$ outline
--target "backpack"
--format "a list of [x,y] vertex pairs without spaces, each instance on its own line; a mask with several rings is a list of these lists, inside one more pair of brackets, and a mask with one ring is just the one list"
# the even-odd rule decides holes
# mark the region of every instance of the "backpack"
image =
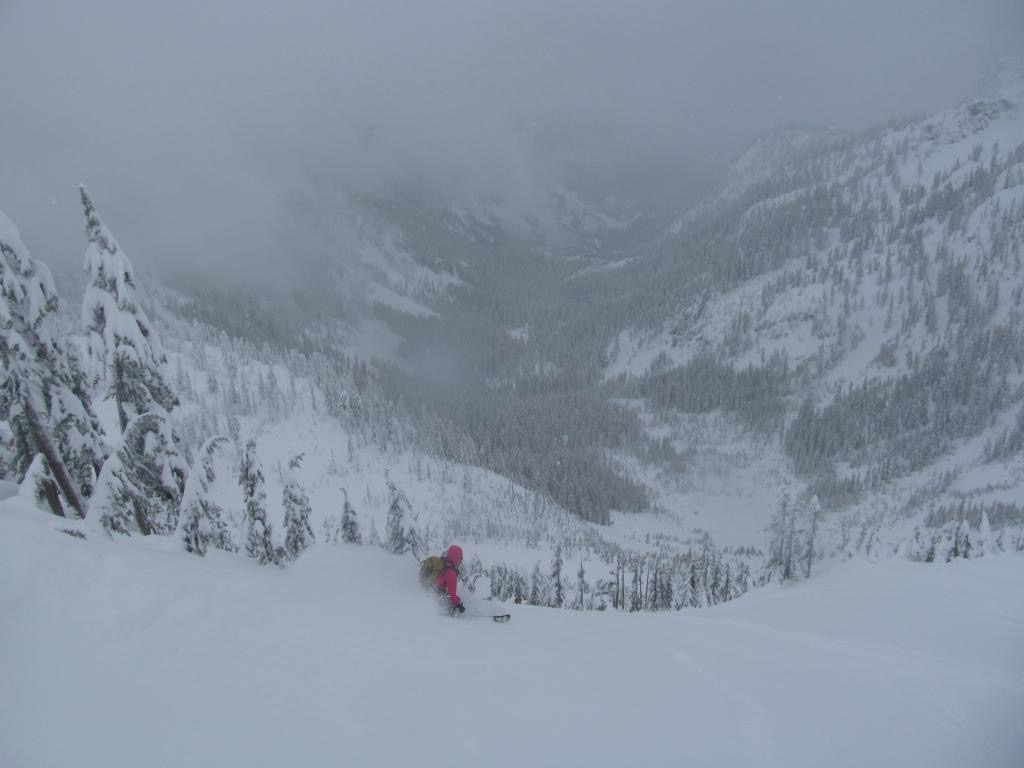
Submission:
[[437,579],[447,566],[443,558],[439,556],[431,556],[422,561],[420,565],[419,578],[421,584],[424,588],[433,589],[437,587]]

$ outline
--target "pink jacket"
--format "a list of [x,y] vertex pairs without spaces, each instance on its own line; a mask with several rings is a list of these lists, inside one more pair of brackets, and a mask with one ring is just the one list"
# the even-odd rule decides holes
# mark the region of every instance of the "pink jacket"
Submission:
[[457,574],[454,567],[448,567],[446,562],[446,567],[440,574],[437,580],[437,584],[439,592],[446,593],[452,606],[462,603],[457,594]]
[[456,606],[462,602],[457,593],[457,569],[463,559],[462,549],[457,545],[453,545],[448,548],[443,557],[445,561],[445,568],[439,575],[437,579],[437,587],[439,592],[446,594],[451,605]]

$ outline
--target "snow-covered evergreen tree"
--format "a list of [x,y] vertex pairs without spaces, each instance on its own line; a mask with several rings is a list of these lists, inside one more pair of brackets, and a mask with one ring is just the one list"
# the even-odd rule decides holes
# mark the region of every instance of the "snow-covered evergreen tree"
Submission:
[[574,603],[574,607],[578,610],[583,610],[587,608],[587,603],[591,590],[590,586],[586,579],[584,563],[581,556],[580,567],[577,573],[576,595]]
[[654,610],[669,610],[673,608],[674,602],[674,589],[672,576],[672,572],[664,563],[660,562],[659,563],[655,573],[656,585],[656,595],[652,606]]
[[405,530],[405,543],[407,551],[411,552],[418,561],[423,559],[427,555],[428,544],[417,525],[414,523],[408,526]]
[[116,402],[120,426],[123,432],[133,417],[151,411],[165,416],[179,401],[165,380],[161,369],[166,363],[166,358],[153,327],[135,297],[135,283],[132,265],[101,220],[90,197],[84,187],[79,187],[86,220],[86,233],[89,244],[85,252],[84,267],[89,277],[82,308],[83,321],[88,331],[87,344],[90,364],[97,380],[106,382]]
[[769,581],[776,577],[784,581],[795,578],[798,558],[797,545],[796,512],[791,503],[788,493],[784,493],[780,500],[769,527],[771,534],[765,580]]
[[294,473],[300,465],[303,458],[303,453],[289,460],[290,475],[284,486],[283,495],[284,523],[285,533],[284,556],[291,560],[295,559],[307,548],[314,543],[315,537],[310,524],[311,508],[307,492],[299,483]]
[[563,564],[561,544],[556,547],[552,558],[550,576],[550,582],[552,587],[551,602],[551,607],[560,608],[564,605],[564,589],[561,574]]
[[976,556],[979,557],[991,551],[994,545],[990,521],[987,512],[983,509],[977,539]]
[[355,509],[351,505],[347,492],[343,488],[344,500],[344,505],[341,524],[341,537],[343,542],[354,544],[362,544],[362,538]]
[[708,558],[710,563],[706,585],[706,605],[714,605],[722,601],[722,594],[725,578],[721,560],[714,551],[708,551],[705,556]]
[[468,564],[465,560],[457,570],[457,576],[459,583],[464,585],[469,592],[491,593],[492,586],[490,577],[479,556],[475,554],[468,560]]
[[58,297],[48,267],[32,258],[9,219],[0,212],[0,382],[0,421],[7,422],[10,438],[10,460],[16,478],[22,478],[37,454],[43,454],[57,490],[45,494],[52,511],[63,516],[66,502],[80,518],[86,513],[85,501],[92,493],[96,475],[103,458],[102,437],[71,348],[60,346],[53,337],[47,316],[58,308]]
[[705,591],[703,585],[702,569],[698,559],[692,559],[688,568],[687,583],[684,593],[688,595],[689,601],[686,605],[690,607],[705,607]]
[[93,409],[85,375],[82,369],[77,349],[72,342],[66,345],[64,360],[66,364],[63,373],[64,385],[51,391],[50,418],[59,449],[66,463],[73,480],[84,498],[91,497],[105,457],[103,433],[100,423]]
[[643,561],[641,557],[635,555],[630,558],[632,566],[631,588],[629,600],[629,612],[635,612],[640,611],[644,608],[643,591]]
[[403,523],[405,514],[411,507],[405,495],[388,476],[387,483],[389,498],[389,504],[386,522],[386,536],[385,549],[393,554],[402,554],[408,549],[408,543]]
[[187,464],[179,452],[168,420],[155,413],[146,413],[132,419],[121,438],[121,444],[105,463],[100,474],[90,508],[97,511],[104,526],[109,532],[127,534],[137,530],[145,535],[152,533],[169,535],[177,529],[181,497],[188,472]]
[[803,574],[805,578],[809,578],[816,551],[817,542],[816,542],[819,524],[822,514],[822,508],[818,498],[816,495],[811,498],[806,511],[808,525],[807,540],[805,546],[803,568]]
[[693,594],[690,583],[690,574],[688,569],[679,568],[673,573],[672,580],[672,594],[673,592],[672,606],[675,610],[679,610],[693,606]]
[[272,542],[272,532],[271,525],[267,519],[265,481],[261,466],[257,457],[255,440],[250,439],[244,448],[239,477],[239,482],[242,488],[245,510],[246,554],[261,564],[275,562],[276,551]]
[[207,440],[200,449],[185,486],[178,526],[186,551],[203,556],[210,546],[230,552],[237,551],[238,547],[233,539],[225,511],[211,496],[211,485],[216,479],[215,459],[222,446],[229,443],[229,438],[222,436],[217,436]]
[[16,461],[16,455],[14,435],[7,422],[0,420],[0,478],[6,478],[14,475],[13,467]]
[[542,605],[546,603],[544,583],[544,577],[540,567],[540,562],[537,561],[531,575],[529,602],[532,605]]

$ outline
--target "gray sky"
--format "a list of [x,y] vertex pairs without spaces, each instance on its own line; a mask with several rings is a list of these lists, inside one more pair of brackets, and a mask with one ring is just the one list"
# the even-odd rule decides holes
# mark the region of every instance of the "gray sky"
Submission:
[[761,132],[787,123],[819,124],[851,129],[955,103],[998,58],[1024,53],[1024,4],[1016,0],[769,0],[676,2],[377,0],[175,0],[0,0],[0,206],[15,222],[35,255],[55,265],[76,263],[85,247],[75,185],[84,180],[111,229],[140,269],[246,263],[254,273],[305,244],[293,218],[294,200],[327,190],[382,191],[396,181],[426,183],[449,194],[500,193],[527,207],[535,196],[538,173],[556,157],[606,161],[614,167],[656,168],[659,157],[672,157],[682,177],[723,163]]

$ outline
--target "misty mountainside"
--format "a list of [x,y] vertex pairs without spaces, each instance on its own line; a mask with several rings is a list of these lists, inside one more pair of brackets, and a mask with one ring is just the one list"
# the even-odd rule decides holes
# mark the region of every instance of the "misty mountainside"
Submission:
[[55,285],[9,223],[4,228],[10,353],[20,355],[4,404],[3,472],[40,504],[61,513],[80,509],[107,531],[177,536],[190,552],[243,549],[261,562],[292,562],[312,543],[359,539],[418,557],[456,539],[472,545],[466,587],[561,607],[663,610],[713,604],[736,597],[760,582],[810,575],[821,559],[857,552],[938,561],[1024,547],[1021,496],[1024,461],[1021,244],[1024,135],[1020,66],[1010,63],[987,84],[985,95],[925,119],[904,120],[856,136],[808,129],[775,132],[741,155],[723,189],[681,216],[608,194],[597,184],[539,179],[543,194],[524,201],[483,197],[452,199],[419,189],[362,197],[321,195],[297,205],[318,247],[296,263],[292,295],[260,295],[200,281],[139,281],[84,190],[90,283],[57,297]]
[[411,190],[387,196],[318,200],[306,209],[318,232],[333,246],[332,256],[303,268],[309,285],[295,292],[294,303],[259,300],[216,287],[185,284],[165,303],[175,315],[210,325],[253,342],[372,360],[372,378],[423,432],[445,431],[443,457],[482,465],[546,494],[584,519],[607,522],[612,509],[646,509],[649,503],[639,481],[617,468],[606,450],[646,444],[635,419],[597,391],[607,334],[595,335],[585,319],[597,305],[590,284],[576,281],[577,275],[605,272],[607,263],[641,232],[657,232],[667,216],[623,211],[638,207],[619,200],[604,208],[583,198],[595,195],[553,182],[544,187],[542,212],[517,208],[512,201],[487,199],[452,201]]
[[[668,298],[614,340],[605,377],[658,413],[659,421],[728,413],[786,456],[788,495],[815,496],[836,513],[837,541],[849,548],[852,535],[903,520],[933,528],[980,525],[983,510],[1002,527],[1022,524],[1024,490],[1024,277],[1021,248],[1024,230],[1024,66],[1010,60],[988,79],[977,97],[924,119],[904,120],[858,135],[800,129],[775,133],[741,156],[726,187],[672,226],[648,266]],[[920,531],[911,535],[919,542],[931,536]]]
[[[819,553],[878,548],[930,559],[984,522],[1016,531],[1024,520],[1022,504],[1024,417],[1021,240],[1024,235],[1024,66],[1010,59],[978,85],[974,98],[931,116],[898,120],[860,134],[805,127],[773,131],[739,155],[723,188],[674,221],[650,211],[623,221],[600,215],[568,220],[557,204],[548,215],[577,226],[554,236],[511,223],[515,215],[391,206],[388,223],[406,233],[406,252],[422,262],[459,252],[460,281],[423,302],[438,315],[412,318],[393,304],[377,313],[401,338],[405,368],[387,372],[382,380],[392,399],[417,404],[410,412],[438,414],[468,439],[464,457],[548,494],[579,516],[607,524],[621,512],[653,511],[665,528],[685,538],[701,530],[732,546],[764,546],[770,537],[778,560],[781,529],[804,541],[819,525],[816,509],[822,507]],[[469,237],[473,245],[452,243],[452,236]]]

